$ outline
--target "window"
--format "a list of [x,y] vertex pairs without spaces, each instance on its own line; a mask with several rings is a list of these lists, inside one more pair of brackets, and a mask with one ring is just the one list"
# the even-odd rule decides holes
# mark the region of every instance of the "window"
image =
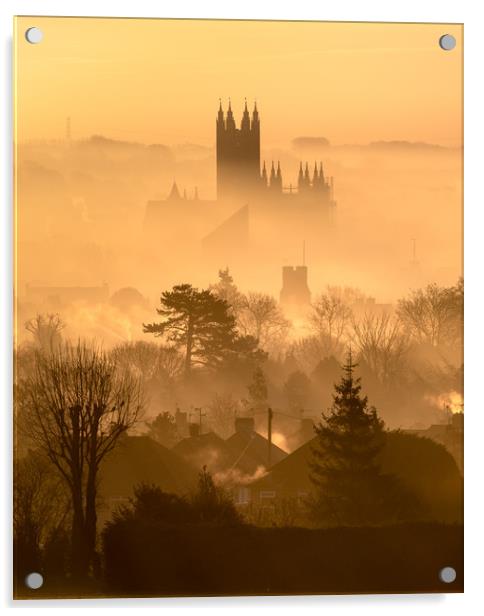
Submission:
[[236,498],[236,503],[241,505],[250,503],[250,491],[248,487],[239,487],[238,490]]
[[261,500],[266,499],[274,499],[276,496],[276,492],[272,490],[273,491],[268,491],[270,490],[266,491],[260,491],[259,496]]

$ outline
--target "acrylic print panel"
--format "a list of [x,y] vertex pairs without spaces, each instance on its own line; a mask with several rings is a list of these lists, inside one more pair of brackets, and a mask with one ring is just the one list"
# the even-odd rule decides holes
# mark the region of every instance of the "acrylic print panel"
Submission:
[[[19,17],[16,21],[15,53],[16,307],[14,590],[16,598],[353,593],[461,592],[463,588],[462,119],[462,26],[452,25]],[[44,35],[29,42],[24,33],[34,26]],[[438,41],[447,33],[456,47],[443,50]]]

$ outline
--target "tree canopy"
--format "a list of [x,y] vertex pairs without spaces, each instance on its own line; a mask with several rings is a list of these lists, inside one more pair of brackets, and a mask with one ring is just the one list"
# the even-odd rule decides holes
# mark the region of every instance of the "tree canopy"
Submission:
[[328,416],[322,415],[322,420],[316,427],[317,443],[312,452],[313,458],[310,464],[310,477],[317,490],[310,503],[313,516],[317,521],[328,524],[361,526],[394,521],[410,515],[411,510],[416,505],[412,496],[401,486],[396,477],[382,473],[378,459],[384,444],[384,425],[374,407],[369,407],[367,397],[361,395],[360,379],[354,377],[355,365],[349,352],[341,382],[335,386],[332,409]]
[[138,381],[129,373],[120,369],[112,357],[100,350],[79,342],[76,346],[66,343],[49,352],[36,350],[34,371],[23,382],[24,393],[19,401],[19,429],[31,438],[34,446],[44,453],[65,483],[71,495],[72,517],[72,569],[81,578],[86,577],[95,557],[96,527],[96,504],[99,468],[106,456],[116,445],[120,437],[137,421],[142,409],[142,397]]
[[249,336],[238,336],[235,318],[227,301],[218,297],[210,290],[199,290],[188,283],[174,286],[172,290],[162,292],[160,300],[161,306],[156,312],[165,319],[161,322],[143,325],[144,332],[165,337],[167,341],[184,350],[184,359],[185,373],[189,374],[194,365],[213,367],[218,365],[232,353],[250,354],[257,350],[257,341]]
[[413,291],[408,298],[402,299],[398,302],[397,314],[411,336],[419,342],[425,342],[433,346],[457,344],[461,344],[463,333],[463,300],[464,294],[462,277],[454,287],[439,287],[436,283],[430,284],[425,288]]

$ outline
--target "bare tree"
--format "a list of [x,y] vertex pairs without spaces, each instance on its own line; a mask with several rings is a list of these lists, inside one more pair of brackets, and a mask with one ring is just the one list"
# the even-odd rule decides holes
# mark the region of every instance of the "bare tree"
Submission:
[[261,348],[268,350],[278,348],[285,339],[290,330],[290,323],[284,316],[275,299],[270,295],[262,293],[250,292],[243,296],[241,307],[238,313],[238,317],[237,321],[238,327],[244,335],[248,335],[258,340]]
[[137,421],[141,410],[141,399],[139,383],[127,370],[119,370],[114,360],[104,352],[80,342],[75,346],[66,343],[51,353],[37,352],[34,372],[24,382],[25,393],[21,403],[27,406],[23,415],[23,426],[39,449],[44,452],[64,480],[70,492],[72,509],[72,560],[73,572],[81,578],[87,575],[95,555],[96,529],[96,499],[99,468],[106,455],[114,448],[121,435]]
[[140,376],[145,381],[157,376],[161,373],[165,374],[168,379],[174,379],[182,373],[183,369],[183,357],[175,347],[166,345],[160,345],[155,343],[144,341],[137,341],[133,342],[127,342],[114,347],[111,352],[116,363],[133,371],[136,376]]
[[145,410],[150,414],[158,414],[174,393],[177,385],[177,379],[183,374],[184,364],[183,357],[176,347],[145,341],[123,343],[113,348],[111,354],[118,365],[131,372],[135,377],[140,379],[145,397]]
[[228,438],[234,431],[234,424],[235,418],[240,409],[240,403],[234,398],[232,394],[220,394],[216,393],[207,408],[207,418],[210,425],[215,432],[222,438]]
[[70,511],[69,502],[69,495],[63,482],[53,470],[49,461],[39,452],[30,451],[25,457],[15,457],[13,491],[14,498],[13,519],[13,524],[16,560],[15,565],[16,571],[21,575],[33,570],[32,566],[38,566],[42,547],[50,537],[61,529]]
[[321,341],[327,349],[327,355],[329,356],[337,352],[346,333],[352,314],[351,310],[339,295],[329,289],[328,292],[320,295],[312,305],[308,318],[309,326],[312,331]]
[[[332,346],[326,336],[322,340],[318,337],[314,336],[300,338],[300,339],[292,343],[288,351],[291,356],[295,359],[299,367],[308,374],[313,371],[320,362],[331,355],[340,355],[340,348],[331,353]],[[343,349],[343,345],[341,345],[341,352]]]
[[327,293],[330,295],[339,299],[346,305],[350,307],[363,307],[373,300],[372,298],[359,289],[354,287],[333,285],[327,285]]
[[379,381],[387,384],[402,371],[405,363],[405,359],[410,347],[410,340],[403,330],[400,321],[396,318],[386,313],[380,315],[373,313],[366,313],[360,320],[353,322],[352,341],[355,345],[360,357]]
[[180,376],[182,374],[184,365],[183,358],[179,352],[174,346],[162,345],[159,348],[157,362],[154,375],[155,377],[160,374],[164,374],[168,379],[173,380]]
[[424,342],[436,347],[442,344],[454,344],[462,340],[463,318],[463,283],[462,278],[455,287],[440,287],[436,284],[430,284],[424,289],[419,289],[415,291],[407,298],[399,301],[397,311],[399,318],[410,335],[419,342]]
[[61,342],[61,331],[65,328],[65,324],[62,320],[59,314],[37,314],[36,317],[29,320],[25,323],[25,329],[33,335],[35,344],[40,348],[47,351],[52,350],[59,346]]

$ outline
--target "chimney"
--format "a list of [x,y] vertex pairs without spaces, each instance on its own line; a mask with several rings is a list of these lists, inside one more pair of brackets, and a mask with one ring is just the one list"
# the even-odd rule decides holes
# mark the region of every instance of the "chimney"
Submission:
[[187,435],[188,431],[187,412],[182,412],[177,408],[175,415],[175,422],[178,434],[183,437]]
[[235,432],[241,434],[249,436],[254,432],[254,417],[235,417]]
[[198,437],[200,432],[200,427],[198,423],[189,423],[188,425],[189,429],[189,433],[190,437]]
[[308,417],[309,418],[301,418],[300,431],[301,436],[304,442],[311,440],[315,436],[314,427],[314,423],[313,419]]

